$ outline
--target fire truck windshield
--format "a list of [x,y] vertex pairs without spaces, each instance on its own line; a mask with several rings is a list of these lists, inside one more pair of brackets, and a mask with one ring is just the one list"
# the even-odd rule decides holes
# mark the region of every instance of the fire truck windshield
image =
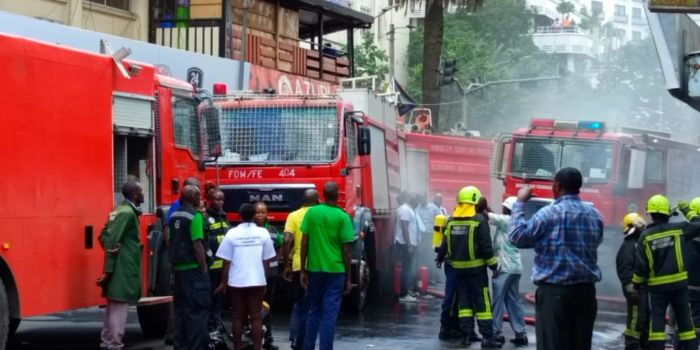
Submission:
[[609,180],[612,172],[613,150],[613,143],[603,142],[591,142],[562,139],[533,139],[515,138],[510,171],[511,176],[550,179],[560,168],[575,167],[582,172],[585,182],[599,182]]
[[223,154],[219,161],[223,163],[258,163],[291,164],[328,163],[338,160],[340,131],[338,114],[336,107],[239,107],[223,109],[221,115],[221,131]]

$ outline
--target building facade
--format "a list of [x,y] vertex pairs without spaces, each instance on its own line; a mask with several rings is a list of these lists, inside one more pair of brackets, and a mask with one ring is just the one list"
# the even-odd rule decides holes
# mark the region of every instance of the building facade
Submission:
[[92,31],[105,33],[136,40],[148,41],[148,30],[149,0],[0,0],[0,11],[4,11],[81,28]]

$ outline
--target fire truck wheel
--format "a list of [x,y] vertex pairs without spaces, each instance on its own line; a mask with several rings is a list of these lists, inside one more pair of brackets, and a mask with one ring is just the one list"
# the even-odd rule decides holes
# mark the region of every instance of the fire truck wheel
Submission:
[[138,306],[137,309],[138,320],[143,334],[148,337],[157,338],[162,338],[164,335],[166,330],[169,317],[169,303],[164,303],[160,304]]
[[21,320],[22,319],[15,318],[11,318],[9,322],[9,334],[10,336],[14,335],[20,324]]
[[360,274],[358,277],[359,282],[357,287],[353,289],[348,298],[348,307],[353,311],[357,312],[361,312],[364,308],[366,306],[368,290],[370,278],[370,273],[368,265],[367,265],[364,260],[361,263]]
[[8,338],[11,332],[10,331],[9,302],[7,294],[3,283],[0,278],[0,349],[6,349]]

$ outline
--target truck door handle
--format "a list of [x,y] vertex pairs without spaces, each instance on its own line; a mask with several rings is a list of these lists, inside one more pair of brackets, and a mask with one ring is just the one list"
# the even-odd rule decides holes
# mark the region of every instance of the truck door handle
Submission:
[[92,249],[93,247],[93,226],[85,226],[84,230],[85,242],[85,249]]

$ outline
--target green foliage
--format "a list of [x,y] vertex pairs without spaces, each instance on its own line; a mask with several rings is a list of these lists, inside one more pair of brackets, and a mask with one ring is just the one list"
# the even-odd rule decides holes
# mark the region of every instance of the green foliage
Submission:
[[374,36],[371,31],[364,31],[362,34],[362,39],[360,44],[355,46],[354,56],[355,60],[356,76],[366,76],[377,75],[379,84],[382,85],[389,71],[388,58],[387,54],[377,46],[374,40]]
[[581,24],[580,22],[578,26],[585,30],[591,30],[595,28],[601,28],[604,18],[602,11],[599,9],[589,10],[585,6],[580,9],[581,20]]
[[558,4],[556,9],[559,14],[565,15],[573,13],[575,10],[575,5],[571,2],[567,1],[563,1]]

